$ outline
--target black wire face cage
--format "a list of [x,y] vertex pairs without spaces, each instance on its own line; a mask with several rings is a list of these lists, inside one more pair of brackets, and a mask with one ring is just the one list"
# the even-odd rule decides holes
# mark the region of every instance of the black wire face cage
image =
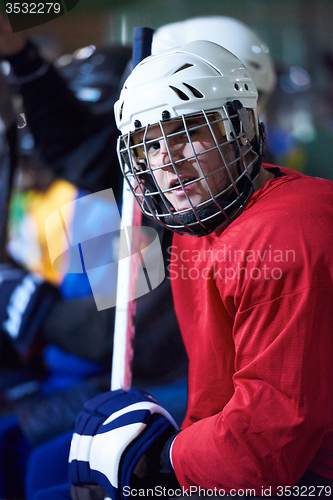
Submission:
[[[144,215],[177,233],[198,236],[206,235],[218,228],[224,228],[241,213],[253,190],[253,182],[260,170],[260,149],[255,131],[253,110],[245,110],[239,101],[233,101],[219,109],[184,115],[172,120],[167,119],[145,127],[136,121],[137,130],[119,137],[118,144],[118,155],[122,171]],[[173,180],[166,184],[161,183],[161,170],[169,172],[169,178]],[[218,157],[218,166],[208,169],[210,156],[214,152],[215,164]],[[205,193],[198,202],[192,200],[197,189]],[[174,194],[175,190],[182,200],[182,207],[177,209]],[[216,179],[221,179],[221,183],[216,183]]]

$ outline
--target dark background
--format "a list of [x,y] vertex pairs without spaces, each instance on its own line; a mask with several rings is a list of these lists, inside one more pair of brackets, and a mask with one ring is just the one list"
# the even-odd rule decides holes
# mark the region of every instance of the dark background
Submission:
[[[279,84],[264,119],[268,126],[269,147],[274,151],[274,158],[276,162],[319,177],[333,178],[332,156],[333,151],[333,0],[220,0],[121,0],[81,0],[71,11],[56,19],[37,27],[21,32],[38,40],[51,60],[89,44],[98,45],[108,42],[115,42],[130,45],[133,27],[138,25],[156,28],[162,24],[202,15],[219,15],[230,16],[247,23],[264,39],[270,48],[279,73]],[[0,6],[0,11],[4,12],[4,1]]]

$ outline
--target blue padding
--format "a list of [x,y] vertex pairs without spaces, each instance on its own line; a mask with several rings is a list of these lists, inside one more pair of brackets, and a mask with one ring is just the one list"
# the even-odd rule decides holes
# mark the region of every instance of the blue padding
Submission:
[[100,373],[104,369],[101,365],[95,362],[85,360],[75,355],[66,352],[54,345],[48,345],[44,351],[44,361],[51,372],[60,372],[63,374],[72,375],[83,378]]
[[24,498],[24,478],[27,460],[31,450],[31,446],[23,435],[18,424],[18,420],[16,416],[8,416],[0,418],[0,497],[8,499],[17,499]]
[[101,365],[94,362],[85,360],[75,355],[66,352],[54,345],[50,345],[45,348],[43,355],[43,358],[49,373],[47,378],[41,383],[41,393],[46,394],[59,390],[65,390],[75,385],[84,379],[89,377],[103,373],[106,369]]
[[37,492],[42,489],[52,487],[64,483],[68,480],[68,461],[72,432],[68,432],[56,438],[37,447],[31,452],[27,466],[26,481],[26,500],[33,500]]
[[86,273],[67,273],[65,277],[59,288],[60,292],[64,299],[68,300],[81,297],[92,295],[92,292],[88,277]]

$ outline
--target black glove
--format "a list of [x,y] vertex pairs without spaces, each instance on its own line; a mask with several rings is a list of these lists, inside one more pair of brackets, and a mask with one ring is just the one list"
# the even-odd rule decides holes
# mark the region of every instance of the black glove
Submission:
[[17,353],[23,358],[26,359],[30,357],[39,343],[38,332],[50,308],[56,300],[60,298],[60,293],[56,287],[46,282],[36,274],[29,273],[21,269],[5,264],[0,264],[0,331],[8,337]]

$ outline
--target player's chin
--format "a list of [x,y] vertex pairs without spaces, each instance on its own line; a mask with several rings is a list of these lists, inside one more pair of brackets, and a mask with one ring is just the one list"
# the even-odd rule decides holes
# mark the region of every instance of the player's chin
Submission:
[[186,198],[188,197],[185,196],[181,197],[173,197],[169,200],[172,205],[176,211],[183,211],[185,210],[194,208],[199,205],[202,201],[203,200],[199,197],[195,197],[197,196]]

